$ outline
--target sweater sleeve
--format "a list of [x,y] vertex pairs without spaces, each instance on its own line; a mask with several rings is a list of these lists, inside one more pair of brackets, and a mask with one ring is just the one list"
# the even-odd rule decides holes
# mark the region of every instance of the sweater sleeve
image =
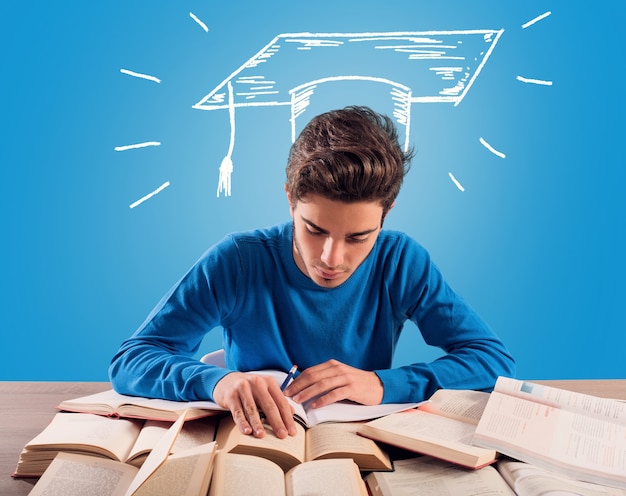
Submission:
[[115,390],[123,394],[186,401],[212,399],[213,390],[218,381],[231,371],[205,364],[193,357],[207,333],[227,320],[237,302],[238,277],[241,272],[236,247],[233,241],[228,238],[207,252],[161,300],[136,332],[122,344],[112,360],[109,369],[109,377]]
[[447,284],[439,270],[432,262],[427,252],[423,249],[411,254],[398,264],[407,272],[406,283],[401,285],[402,293],[399,297],[407,317],[417,325],[426,343],[441,349],[445,355],[429,363],[419,362],[393,369],[376,371],[384,385],[384,402],[420,401],[428,398],[439,388],[453,389],[492,390],[499,375],[512,377],[515,372],[514,360],[503,343],[495,333],[457,293]]

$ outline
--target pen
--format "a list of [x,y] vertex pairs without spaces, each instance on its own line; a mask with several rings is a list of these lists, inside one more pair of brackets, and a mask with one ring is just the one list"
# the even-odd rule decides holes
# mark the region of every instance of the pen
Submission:
[[289,384],[292,379],[293,379],[298,367],[294,364],[289,371],[285,379],[281,385],[280,387],[281,391],[284,391]]

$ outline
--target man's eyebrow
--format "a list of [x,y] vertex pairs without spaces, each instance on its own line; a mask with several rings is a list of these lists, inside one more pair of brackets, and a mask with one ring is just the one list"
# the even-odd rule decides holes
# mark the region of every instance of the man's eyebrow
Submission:
[[318,226],[314,223],[303,216],[300,216],[302,221],[304,222],[317,231],[321,232],[322,233],[327,234],[330,232],[329,231]]
[[[318,226],[316,224],[302,216],[301,215],[301,220],[317,231],[325,234],[329,234],[329,231]],[[348,233],[345,237],[358,237],[367,235],[378,230],[378,227],[373,228],[358,232]]]

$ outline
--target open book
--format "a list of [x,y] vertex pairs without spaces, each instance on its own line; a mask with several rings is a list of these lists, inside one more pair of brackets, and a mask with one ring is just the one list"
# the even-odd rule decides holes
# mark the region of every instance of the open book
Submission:
[[548,496],[552,495],[559,496],[626,496],[626,489],[591,483],[575,480],[524,462],[503,458],[497,462],[496,467],[498,471],[518,496]]
[[365,476],[365,480],[372,496],[394,496],[400,494],[404,496],[456,496],[461,494],[465,496],[568,496],[626,496],[626,490],[617,488],[577,481],[525,463],[506,458],[499,459],[496,464],[484,467],[479,470],[470,470],[451,463],[425,456],[421,457],[394,461],[394,472],[373,472]]
[[[309,406],[314,400],[301,404],[295,402],[288,398],[288,400],[294,409],[294,418],[307,427],[311,427],[324,422],[347,422],[367,420],[372,419],[419,406],[422,403],[391,403],[375,405],[364,405],[348,401],[340,401],[314,409]],[[288,375],[285,372],[273,370],[254,371],[254,373],[265,375],[273,377],[280,386]]]
[[224,417],[217,428],[216,441],[221,451],[258,456],[271,460],[286,472],[298,464],[318,459],[335,458],[349,458],[354,460],[361,470],[393,470],[389,456],[373,441],[355,434],[361,423],[322,423],[307,429],[296,423],[297,435],[280,439],[275,436],[269,425],[265,425],[267,432],[263,439],[243,434],[230,417]]
[[38,481],[31,492],[30,496],[83,496],[87,494],[96,494],[100,496],[152,496],[156,494],[177,494],[183,496],[196,496],[207,492],[211,477],[216,444],[213,442],[194,447],[176,454],[171,454],[172,447],[184,421],[184,414],[168,430],[148,456],[140,469],[118,461],[93,456],[69,453],[59,453]]
[[626,488],[626,403],[507,378],[499,378],[486,406],[473,438],[475,444],[498,451],[518,460],[527,462],[576,479],[601,484]]
[[410,496],[514,496],[515,494],[504,479],[493,466],[486,466],[479,470],[467,469],[453,463],[425,456],[394,461],[394,472],[373,472],[365,476],[365,481],[372,496],[393,496],[397,495]]
[[319,496],[368,496],[367,489],[356,464],[351,459],[331,459],[310,461],[296,466],[286,473],[277,465],[271,461],[260,457],[230,453],[219,451],[215,459],[213,475],[208,496],[221,496],[227,494],[231,496],[277,496],[281,495],[292,496],[314,495]]
[[473,435],[484,407],[489,397],[489,393],[467,390],[452,390],[442,389],[434,393],[428,402],[415,409],[393,414],[364,423],[358,430],[359,434],[369,438],[416,452],[432,456],[474,469],[493,463],[496,459],[497,454],[495,450],[478,447],[471,444]]
[[[173,422],[147,421],[136,419],[119,419],[90,414],[59,412],[42,432],[26,444],[20,455],[13,477],[36,477],[41,476],[59,452],[68,452],[97,456],[140,467],[148,455],[171,427]],[[172,448],[173,453],[214,441],[217,418],[210,417],[186,421],[177,436]]]
[[[168,400],[146,398],[122,395],[112,390],[61,402],[57,408],[64,411],[88,413],[129,418],[136,418],[174,421],[183,411],[187,411],[188,419],[198,418],[218,414],[227,410],[212,401],[202,401],[180,402]],[[417,406],[420,403],[401,403],[373,405],[364,405],[346,401],[333,403],[317,409],[310,408],[311,401],[304,404],[299,404],[289,399],[295,413],[295,418],[306,426],[311,426],[324,422],[334,422],[368,420]],[[288,374],[284,372],[274,370],[254,371],[253,373],[272,376],[280,386]]]
[[61,402],[56,408],[60,411],[88,413],[115,417],[148,419],[173,422],[186,410],[188,419],[200,418],[224,412],[224,408],[212,401],[203,401],[183,402],[159,399],[122,395],[112,389],[101,392]]

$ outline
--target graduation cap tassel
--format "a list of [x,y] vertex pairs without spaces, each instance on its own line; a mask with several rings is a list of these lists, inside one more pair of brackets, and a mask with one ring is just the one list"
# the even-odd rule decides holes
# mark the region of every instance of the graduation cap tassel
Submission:
[[220,192],[224,191],[225,196],[231,196],[231,177],[233,170],[232,155],[234,147],[235,133],[235,117],[234,106],[233,89],[230,80],[228,83],[228,105],[230,125],[230,140],[228,152],[222,161],[219,170],[219,179],[218,183],[217,196],[220,197]]

